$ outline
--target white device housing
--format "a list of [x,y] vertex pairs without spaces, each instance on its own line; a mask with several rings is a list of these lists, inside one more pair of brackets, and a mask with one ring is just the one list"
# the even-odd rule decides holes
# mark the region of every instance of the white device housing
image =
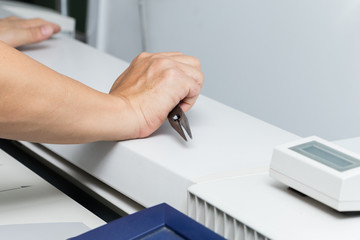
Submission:
[[329,142],[323,139],[314,136],[276,147],[273,152],[270,168],[270,175],[276,179],[296,190],[317,200],[339,211],[360,211],[360,156],[335,144]]

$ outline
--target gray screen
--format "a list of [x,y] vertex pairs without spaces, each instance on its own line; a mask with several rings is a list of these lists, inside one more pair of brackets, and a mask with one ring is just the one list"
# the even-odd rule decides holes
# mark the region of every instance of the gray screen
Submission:
[[341,152],[315,141],[310,142],[289,148],[294,151],[312,159],[323,164],[339,171],[343,171],[351,169],[360,166],[360,160],[345,154]]

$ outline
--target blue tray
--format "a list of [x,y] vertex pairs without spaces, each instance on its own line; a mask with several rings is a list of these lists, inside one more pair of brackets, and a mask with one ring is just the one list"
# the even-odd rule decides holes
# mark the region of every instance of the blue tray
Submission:
[[168,205],[164,203],[159,205],[146,209],[125,217],[119,219],[71,239],[72,240],[127,240],[134,239],[151,240],[177,240],[190,239],[199,240],[203,239],[210,240],[224,240],[224,238]]

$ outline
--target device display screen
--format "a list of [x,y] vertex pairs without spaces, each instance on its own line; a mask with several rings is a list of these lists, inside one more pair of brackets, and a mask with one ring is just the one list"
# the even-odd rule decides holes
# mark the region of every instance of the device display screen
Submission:
[[357,159],[327,146],[316,141],[312,141],[307,143],[295,146],[290,148],[292,150],[314,160],[339,171],[343,171],[351,169],[360,166],[360,160]]

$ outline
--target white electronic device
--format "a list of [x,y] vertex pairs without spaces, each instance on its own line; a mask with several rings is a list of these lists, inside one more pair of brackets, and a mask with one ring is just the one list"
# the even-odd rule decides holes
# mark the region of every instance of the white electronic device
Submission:
[[279,146],[274,149],[270,166],[270,175],[276,179],[296,190],[325,204],[339,211],[360,211],[360,156],[357,154],[318,137],[312,137],[306,138],[290,143]]

